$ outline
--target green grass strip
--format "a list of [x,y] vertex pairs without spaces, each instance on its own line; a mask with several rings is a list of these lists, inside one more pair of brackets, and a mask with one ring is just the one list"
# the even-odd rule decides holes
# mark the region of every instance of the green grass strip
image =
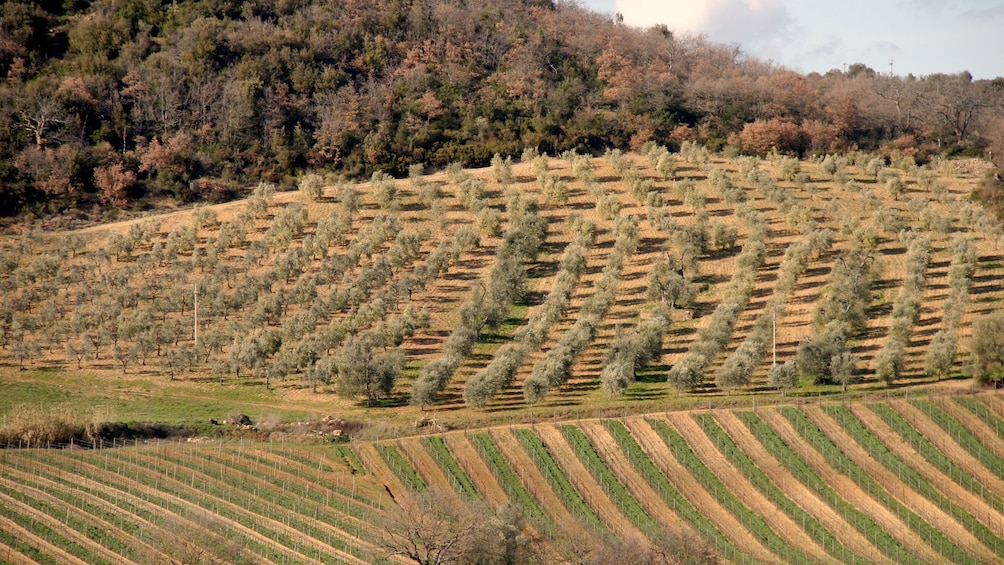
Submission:
[[802,525],[803,530],[831,555],[843,562],[858,563],[868,563],[868,561],[850,550],[834,537],[826,527],[787,496],[777,486],[735,443],[729,435],[719,426],[710,413],[701,413],[693,416],[720,452],[733,463],[736,467],[756,488],[790,517],[794,522]]
[[395,445],[383,444],[374,444],[378,452],[388,466],[402,482],[409,491],[416,492],[423,492],[428,488],[426,483],[417,473],[413,466],[404,457]]
[[783,407],[778,410],[793,426],[799,435],[820,453],[834,469],[852,479],[860,488],[877,499],[902,520],[924,540],[953,563],[976,563],[971,558],[936,528],[897,500],[870,475],[858,466],[844,453],[813,423],[801,411],[791,407]]
[[[236,463],[231,459],[215,456],[209,451],[197,452],[200,459],[200,467],[196,467],[193,461],[181,463],[191,470],[200,472],[223,484],[250,493],[250,488],[255,488],[256,496],[278,505],[307,520],[325,523],[339,530],[350,534],[354,531],[356,537],[361,537],[360,525],[345,519],[342,514],[351,515],[363,522],[368,522],[371,518],[365,511],[323,494],[310,488],[271,474],[257,472],[253,469]],[[336,548],[362,558],[368,557],[361,549],[340,538],[329,540],[326,533],[312,528],[312,537]],[[304,504],[307,500],[315,503],[313,515],[302,512],[310,507]],[[263,481],[252,486],[240,474],[244,475],[254,481]],[[214,463],[207,468],[201,465],[202,461]],[[270,484],[273,488],[267,489]],[[340,506],[335,505],[342,502]]]
[[504,490],[512,503],[521,509],[525,517],[537,527],[547,531],[554,531],[554,525],[535,500],[521,483],[504,457],[488,433],[479,432],[467,435],[470,441],[494,475],[499,483],[500,487]]
[[605,526],[583,499],[559,467],[548,449],[539,436],[529,429],[525,428],[515,428],[514,433],[520,443],[565,506],[572,514],[582,520],[587,526],[597,530],[606,530]]
[[467,473],[463,470],[450,451],[444,440],[441,436],[423,436],[420,441],[442,470],[453,488],[466,499],[473,500],[477,498],[478,494]]
[[790,562],[807,563],[813,561],[807,554],[794,548],[774,532],[772,528],[759,516],[742,503],[718,477],[694,452],[683,437],[665,420],[645,420],[659,435],[672,452],[674,456],[697,480],[710,493],[751,532],[754,537],[764,542],[772,552]]
[[342,444],[334,446],[334,452],[341,462],[353,473],[363,475],[367,474],[365,467],[355,451],[350,445]]
[[889,450],[886,444],[865,427],[857,417],[845,406],[830,405],[824,408],[855,440],[874,459],[882,463],[887,469],[895,474],[915,491],[932,501],[959,522],[983,544],[999,556],[1004,557],[1004,546],[1001,539],[982,523],[977,520],[967,511],[940,492],[922,475],[898,456]]
[[748,562],[748,556],[740,550],[678,491],[640,446],[623,423],[616,420],[604,420],[603,423],[614,438],[627,458],[670,507],[682,518],[688,522],[707,542],[713,546],[728,559],[734,562]]
[[929,400],[914,400],[910,403],[920,410],[939,426],[967,451],[989,470],[999,478],[1004,479],[1004,460],[989,450],[983,442],[970,430],[951,416],[935,403]]
[[[258,524],[257,517],[263,517],[282,523],[316,539],[328,541],[326,535],[307,522],[305,515],[302,520],[294,518],[299,513],[289,512],[296,500],[271,492],[269,500],[259,495],[252,495],[256,486],[244,482],[240,477],[230,477],[226,469],[213,465],[200,467],[194,462],[159,453],[157,457],[161,462],[187,468],[192,474],[177,482],[184,486],[190,480],[189,490],[197,490],[197,495],[186,489],[173,488],[170,493],[212,513],[234,522],[260,534],[291,551],[298,554],[302,550],[311,553],[314,558],[326,563],[345,563],[337,557],[306,546],[286,533]],[[140,461],[133,464],[130,454],[114,449],[111,458],[117,458],[126,464],[141,465]],[[194,486],[199,473],[219,481],[233,489],[228,490],[219,485],[211,484],[202,479],[198,479],[198,487]],[[355,549],[336,537],[329,545],[347,551]],[[290,558],[274,552],[269,558],[283,560]],[[161,488],[157,480],[147,480],[146,485]],[[217,501],[225,501],[237,506],[236,510]],[[244,537],[248,544],[261,544]],[[141,473],[137,472],[133,479],[140,480]],[[263,550],[273,553],[272,549],[264,545]]]
[[869,516],[842,498],[836,491],[820,478],[812,468],[779,437],[775,431],[753,412],[737,412],[736,414],[744,423],[757,440],[801,482],[811,490],[815,492],[853,527],[872,543],[885,555],[895,561],[903,563],[915,563],[919,565],[922,561],[908,551],[893,537],[884,530]]
[[[41,549],[29,544],[29,543],[4,530],[0,529],[0,546],[6,546],[26,556],[41,565],[60,565],[60,561],[47,554],[42,552]],[[0,508],[0,515],[4,515],[5,509]],[[0,551],[0,555],[7,552]]]
[[14,522],[26,530],[70,554],[83,560],[88,563],[103,564],[111,563],[106,560],[95,555],[75,542],[68,539],[55,531],[45,524],[0,503],[0,515]]
[[613,502],[624,515],[643,532],[651,535],[661,530],[662,526],[643,509],[627,487],[623,484],[609,468],[597,451],[587,435],[578,427],[574,425],[561,425],[560,429],[579,459],[584,464]]
[[959,466],[956,462],[947,456],[919,432],[891,406],[884,404],[870,404],[866,406],[876,414],[929,462],[933,466],[964,488],[981,497],[999,512],[1004,511],[1004,501],[994,493],[986,488],[972,473]]

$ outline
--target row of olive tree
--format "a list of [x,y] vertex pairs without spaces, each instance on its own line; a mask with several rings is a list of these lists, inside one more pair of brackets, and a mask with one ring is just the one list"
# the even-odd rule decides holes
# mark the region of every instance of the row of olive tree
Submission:
[[871,228],[853,223],[845,231],[852,246],[839,255],[830,274],[830,279],[814,309],[812,325],[816,334],[799,343],[795,361],[798,372],[802,377],[811,378],[815,384],[839,382],[845,387],[853,380],[857,362],[848,347],[848,339],[864,331],[867,323],[867,307],[871,301],[872,285],[880,273],[875,256],[875,244],[877,236]]
[[969,298],[969,294],[977,262],[977,257],[974,242],[970,236],[959,235],[951,243],[952,257],[948,272],[949,294],[943,308],[942,321],[943,325],[933,337],[925,357],[925,373],[940,379],[948,375],[953,369],[958,347],[958,327],[965,313]]
[[[766,353],[771,340],[772,330],[777,319],[783,316],[786,304],[790,296],[795,290],[798,278],[806,271],[813,256],[818,256],[828,251],[832,241],[832,235],[826,229],[817,234],[789,245],[779,267],[773,294],[745,339],[733,353],[727,357],[716,373],[716,383],[719,388],[729,390],[748,385],[751,381],[754,372]],[[794,385],[789,381],[767,383],[784,390]]]
[[876,354],[873,365],[876,376],[888,385],[898,379],[902,374],[907,347],[914,327],[919,318],[931,250],[930,240],[925,237],[917,237],[910,242],[906,256],[906,272],[902,288],[895,300],[887,338],[881,350]]
[[519,368],[530,353],[540,348],[547,338],[551,326],[561,320],[567,312],[573,294],[586,267],[587,255],[595,240],[594,229],[580,229],[574,240],[567,246],[560,262],[554,286],[535,316],[530,319],[527,325],[516,333],[512,342],[504,345],[497,351],[490,363],[467,382],[464,391],[464,399],[469,406],[482,407],[512,382]]
[[488,278],[487,285],[481,282],[472,291],[472,295],[461,309],[460,317],[454,330],[444,344],[442,355],[423,366],[413,386],[411,397],[412,404],[423,406],[433,403],[448,384],[469,353],[485,327],[496,328],[506,319],[511,303],[524,299],[526,289],[526,274],[525,263],[536,259],[546,235],[547,225],[546,220],[540,216],[537,202],[530,196],[515,193],[510,195],[507,204],[509,226],[496,254],[496,261]]
[[708,325],[699,332],[698,339],[692,343],[684,357],[672,367],[667,376],[669,385],[681,391],[691,390],[703,381],[705,368],[712,362],[713,358],[727,346],[735,324],[752,295],[757,271],[763,266],[766,258],[766,240],[768,231],[764,219],[754,214],[746,217],[746,221],[751,225],[752,232],[736,261],[736,266],[722,302],[717,306]]
[[640,234],[637,222],[632,216],[619,219],[615,227],[616,236],[613,248],[599,279],[594,285],[595,291],[583,304],[576,322],[544,356],[535,366],[531,376],[527,378],[523,385],[524,396],[529,403],[539,402],[551,389],[565,383],[571,377],[572,369],[575,360],[593,340],[601,322],[616,299],[617,288],[621,278],[624,262],[637,250]]

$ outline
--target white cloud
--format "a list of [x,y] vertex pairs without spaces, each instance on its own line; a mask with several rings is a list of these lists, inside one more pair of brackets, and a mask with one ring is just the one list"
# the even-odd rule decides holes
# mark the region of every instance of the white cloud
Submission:
[[657,23],[665,23],[671,30],[693,34],[705,34],[713,41],[752,46],[758,44],[775,44],[788,33],[792,22],[782,0],[615,0],[616,8],[624,17],[626,23],[637,26],[648,27]]

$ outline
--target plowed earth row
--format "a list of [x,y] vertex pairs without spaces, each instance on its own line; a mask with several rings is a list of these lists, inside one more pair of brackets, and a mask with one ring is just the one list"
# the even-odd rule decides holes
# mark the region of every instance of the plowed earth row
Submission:
[[[133,563],[164,550],[150,541],[168,538],[178,531],[206,529],[198,517],[208,514],[245,545],[255,562],[283,561],[365,563],[382,557],[379,528],[374,526],[386,510],[396,507],[384,487],[398,499],[411,496],[370,443],[352,444],[368,472],[351,477],[339,469],[313,467],[309,456],[275,453],[252,446],[246,448],[167,445],[95,451],[7,451],[0,460],[0,504],[75,543],[80,553],[113,563]],[[714,443],[691,413],[677,412],[649,417],[668,424],[746,509],[758,516],[783,542],[817,563],[837,563],[839,555],[853,555],[862,562],[889,563],[909,558],[922,562],[942,562],[944,549],[932,546],[878,493],[865,491],[844,469],[834,468],[777,408],[761,408],[756,414],[838,496],[875,522],[898,547],[878,547],[830,502],[802,482],[757,439],[735,411],[712,411],[711,418],[786,497],[816,520],[852,554],[841,554],[819,544],[800,523],[770,500]],[[897,400],[887,404],[960,469],[975,475],[986,494],[954,479],[929,462],[866,404],[850,405],[850,413],[895,455],[945,497],[984,525],[994,538],[980,540],[939,503],[871,456],[826,408],[810,405],[798,409],[858,468],[876,481],[891,498],[932,526],[967,555],[979,562],[996,562],[996,543],[1004,544],[1004,514],[992,503],[1004,494],[1004,482],[914,404]],[[631,417],[620,420],[651,462],[699,513],[752,562],[771,563],[785,561],[728,509],[676,456],[645,417]],[[643,539],[645,535],[624,513],[576,453],[558,424],[546,423],[527,428],[539,437],[576,493],[607,528],[620,539]],[[588,420],[577,423],[614,477],[662,529],[690,536],[696,532],[635,467],[602,421]],[[512,428],[491,429],[490,436],[517,478],[556,527],[555,535],[577,540],[592,534],[564,505]],[[0,528],[19,544],[0,547],[0,560],[17,564],[41,560],[68,564],[87,562],[30,528],[0,516]],[[508,500],[504,490],[463,432],[445,433],[445,443],[481,498],[493,506]],[[402,438],[395,445],[429,487],[442,489],[452,505],[464,503],[420,438]],[[987,437],[984,421],[953,399],[939,399],[934,402],[979,438]],[[357,493],[372,493],[371,505],[323,485],[327,481],[348,484],[357,481]],[[105,532],[103,538],[65,527],[66,520],[93,524]],[[996,435],[983,443],[990,452],[997,454],[1004,444]],[[999,415],[1001,407],[995,398],[974,397]],[[104,545],[104,539],[126,545],[127,551]],[[230,540],[208,532],[221,545]]]

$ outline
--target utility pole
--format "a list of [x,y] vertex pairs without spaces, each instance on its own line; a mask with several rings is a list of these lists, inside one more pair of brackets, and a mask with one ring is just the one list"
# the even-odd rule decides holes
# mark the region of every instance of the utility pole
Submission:
[[195,347],[198,348],[198,288],[197,283],[193,285],[194,287],[194,337]]
[[894,74],[894,58],[890,56],[889,63],[889,75],[891,78]]
[[776,357],[776,310],[772,314],[773,346],[773,366],[777,366]]

